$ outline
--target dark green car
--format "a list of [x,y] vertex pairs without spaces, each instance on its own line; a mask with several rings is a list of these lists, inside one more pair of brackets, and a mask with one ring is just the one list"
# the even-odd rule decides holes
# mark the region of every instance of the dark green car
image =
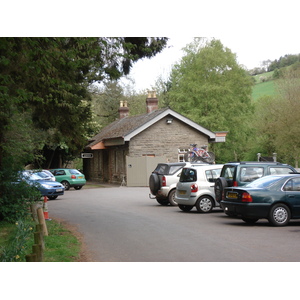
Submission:
[[56,181],[60,182],[65,188],[65,190],[69,190],[71,186],[72,187],[73,187],[77,190],[81,189],[86,183],[85,175],[76,169],[73,169],[62,168],[58,169],[51,169],[50,171],[55,177]]
[[300,219],[300,174],[291,174],[287,175],[272,175],[260,178],[242,187],[228,187],[224,189],[224,198],[220,203],[222,208],[227,215],[235,215],[240,217],[247,223],[254,223],[260,219],[267,219],[273,226],[283,226],[288,224],[291,219]]

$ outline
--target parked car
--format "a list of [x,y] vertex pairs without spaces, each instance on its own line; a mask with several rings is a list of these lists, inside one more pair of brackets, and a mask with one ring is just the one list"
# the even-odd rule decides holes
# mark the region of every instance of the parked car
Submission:
[[219,203],[222,199],[224,188],[228,187],[232,187],[243,186],[261,177],[269,175],[282,174],[297,173],[296,169],[289,165],[276,162],[231,162],[224,164],[222,169],[221,174],[215,184],[215,191],[216,199]]
[[59,196],[64,194],[64,190],[65,190],[64,186],[58,182],[50,180],[46,180],[38,174],[39,173],[34,171],[28,170],[27,170],[20,173],[19,180],[25,180],[29,185],[34,186],[40,191],[42,196],[46,196],[51,200],[55,199]]
[[175,192],[177,183],[178,183],[182,168],[186,166],[190,166],[191,164],[198,165],[209,165],[206,163],[201,163],[179,162],[174,163],[159,163],[154,170],[150,176],[149,181],[149,185],[151,194],[149,196],[156,199],[158,203],[162,205],[166,205],[170,204],[172,206],[177,206],[175,199]]
[[220,175],[223,165],[193,165],[192,166],[183,168],[181,174],[179,181],[176,188],[175,200],[182,211],[190,211],[195,205],[197,210],[202,213],[207,213],[211,212],[214,207],[219,206],[219,203],[215,199],[214,186],[215,182]]
[[33,172],[44,179],[44,180],[55,181],[56,181],[55,178],[55,177],[50,171],[46,170],[29,170]]
[[[176,163],[159,163],[154,170],[150,176],[149,181],[149,185],[150,191],[159,204],[163,205],[167,205],[169,204],[173,206],[178,205],[175,201],[175,193],[176,185],[179,180],[179,178],[182,168],[188,164],[185,162],[178,162]],[[151,194],[150,197],[151,199]]]
[[224,212],[230,215],[233,214],[241,217],[244,222],[249,223],[255,223],[257,220],[265,218],[274,226],[283,226],[288,224],[291,219],[300,219],[300,174],[290,174],[288,175],[271,175],[258,179],[247,185],[242,187],[230,187],[225,188],[225,199],[221,200],[221,207],[223,208]]
[[65,190],[69,190],[71,186],[72,187],[77,190],[81,189],[86,183],[85,175],[76,169],[61,168],[59,169],[51,169],[50,171],[55,177],[56,181],[60,182],[65,188]]

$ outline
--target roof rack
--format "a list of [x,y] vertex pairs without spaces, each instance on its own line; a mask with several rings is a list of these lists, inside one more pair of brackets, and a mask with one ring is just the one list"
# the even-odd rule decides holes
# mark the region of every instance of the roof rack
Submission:
[[235,161],[231,161],[233,162],[229,162],[227,163],[232,163],[247,164],[267,164],[282,165],[287,165],[279,162],[275,162],[259,161],[239,161],[241,162]]

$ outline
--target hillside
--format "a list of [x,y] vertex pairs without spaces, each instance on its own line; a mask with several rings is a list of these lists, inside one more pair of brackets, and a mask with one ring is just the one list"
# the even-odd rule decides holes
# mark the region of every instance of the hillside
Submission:
[[255,101],[259,98],[263,96],[272,96],[276,94],[275,86],[274,81],[272,78],[273,74],[273,70],[272,72],[268,72],[261,74],[253,76],[255,80],[255,84],[252,91],[252,99]]

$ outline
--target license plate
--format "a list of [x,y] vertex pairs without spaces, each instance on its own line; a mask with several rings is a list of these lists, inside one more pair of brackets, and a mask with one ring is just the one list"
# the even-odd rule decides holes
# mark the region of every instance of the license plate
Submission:
[[237,199],[238,197],[238,193],[230,192],[227,193],[227,198],[233,199]]
[[186,191],[184,190],[179,190],[179,194],[181,195],[185,195],[186,193]]
[[78,176],[78,179],[82,179],[84,177],[82,176]]
[[62,192],[63,190],[61,187],[60,189],[56,189],[56,192]]

